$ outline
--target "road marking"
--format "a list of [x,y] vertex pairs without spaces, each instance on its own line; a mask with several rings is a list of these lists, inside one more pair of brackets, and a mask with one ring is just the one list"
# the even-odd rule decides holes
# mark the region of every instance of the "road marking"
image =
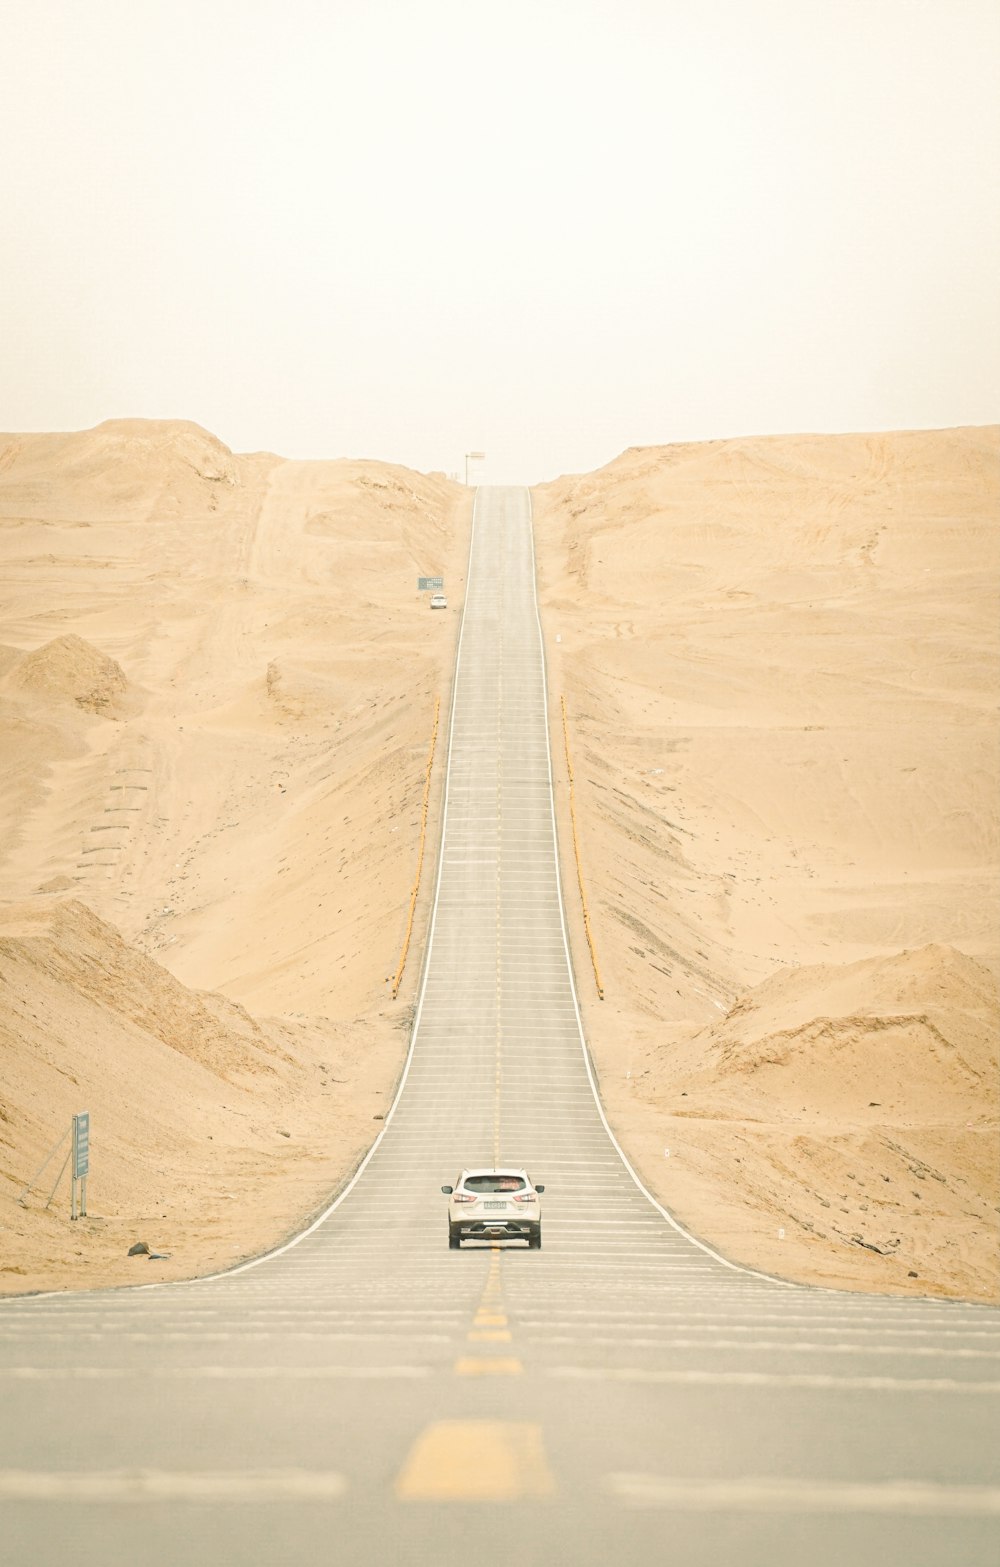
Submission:
[[883,1513],[930,1516],[943,1514],[965,1516],[1000,1515],[1000,1487],[948,1485],[917,1481],[893,1481],[878,1483],[833,1482],[749,1477],[733,1480],[699,1480],[628,1473],[607,1475],[605,1485],[618,1501],[632,1507],[661,1507],[686,1511]]
[[1000,1394],[1000,1382],[975,1382],[951,1378],[895,1378],[883,1376],[835,1376],[824,1374],[759,1372],[755,1371],[665,1370],[638,1368],[558,1367],[547,1370],[547,1375],[561,1378],[684,1385],[793,1387],[874,1391],[955,1392],[975,1394]]
[[511,1342],[512,1334],[507,1329],[478,1329],[474,1327],[467,1335],[469,1342]]
[[474,1327],[507,1327],[508,1319],[504,1313],[489,1313],[479,1309],[474,1320]]
[[404,1501],[426,1500],[497,1501],[549,1497],[556,1488],[546,1459],[540,1426],[526,1423],[454,1420],[437,1422],[427,1427],[416,1440],[394,1485],[397,1498]]
[[519,1375],[523,1373],[523,1366],[520,1360],[513,1358],[461,1358],[454,1363],[454,1374],[461,1376],[484,1376]]
[[[966,1348],[914,1345],[847,1343],[819,1343],[781,1340],[753,1341],[740,1340],[668,1337],[642,1337],[630,1334],[628,1340],[630,1348],[725,1350],[767,1352],[843,1355],[872,1355],[943,1360],[966,1359],[1000,1359],[1000,1351]],[[613,1346],[622,1343],[621,1334],[609,1336],[588,1334],[586,1342],[591,1346]],[[570,1336],[535,1333],[534,1338],[537,1343],[557,1344],[574,1342]]]
[[21,1501],[116,1502],[137,1502],[153,1500],[265,1502],[289,1499],[329,1500],[341,1497],[348,1487],[345,1477],[337,1472],[296,1470],[172,1471],[139,1468],[132,1470],[77,1471],[0,1470],[0,1499]]
[[[232,1342],[235,1336],[243,1342],[267,1342],[280,1335],[283,1342],[381,1343],[389,1339],[404,1339],[408,1343],[447,1343],[449,1339],[447,1334],[412,1334],[400,1329],[387,1330],[381,1333],[310,1332],[287,1329],[279,1324],[267,1331],[215,1331],[193,1332],[163,1331],[125,1332],[115,1329],[117,1340],[132,1343],[187,1343]],[[104,1342],[107,1334],[99,1332],[54,1333],[33,1335],[49,1342],[84,1341]],[[0,1338],[24,1338],[29,1335],[7,1335]]]
[[797,1313],[775,1314],[745,1308],[736,1313],[706,1306],[701,1310],[697,1322],[687,1321],[688,1307],[674,1311],[662,1305],[655,1310],[587,1306],[575,1307],[560,1304],[558,1319],[549,1315],[524,1318],[525,1325],[557,1327],[581,1325],[572,1321],[574,1317],[582,1319],[585,1325],[634,1327],[639,1320],[645,1326],[652,1322],[670,1325],[676,1330],[713,1332],[722,1327],[728,1332],[757,1332],[762,1324],[806,1324],[812,1333],[868,1332],[871,1324],[896,1336],[995,1338],[998,1330],[973,1326],[955,1328],[939,1326],[936,1318],[923,1319],[928,1325],[909,1326],[910,1314],[897,1318],[901,1325],[895,1326],[889,1314],[863,1314],[857,1311],[850,1317],[840,1317],[825,1311],[823,1320]]
[[[662,1231],[662,1222],[655,1216],[649,1219],[624,1219],[620,1218],[612,1220],[560,1218],[559,1223],[561,1230],[577,1228],[590,1230],[596,1227],[608,1228],[618,1232],[626,1229],[633,1230],[637,1228],[655,1228]],[[583,1194],[578,1188],[573,1195],[579,1197]],[[606,1193],[609,1197],[619,1195],[616,1193]]]
[[98,1380],[140,1377],[145,1381],[152,1379],[288,1379],[292,1380],[347,1379],[398,1379],[428,1377],[431,1373],[430,1366],[320,1366],[311,1364],[299,1366],[276,1366],[214,1365],[172,1368],[168,1367],[20,1367],[0,1368],[0,1378],[31,1381],[44,1380]]

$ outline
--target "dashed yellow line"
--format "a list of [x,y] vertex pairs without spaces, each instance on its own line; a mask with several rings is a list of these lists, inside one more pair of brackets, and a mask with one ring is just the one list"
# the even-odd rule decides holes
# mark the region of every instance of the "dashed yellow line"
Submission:
[[396,1497],[403,1501],[504,1501],[552,1496],[556,1485],[547,1461],[540,1426],[528,1423],[450,1420],[432,1423],[416,1438],[395,1484]]
[[[512,1339],[508,1316],[502,1308],[501,1261],[500,1247],[495,1247],[492,1252],[489,1270],[480,1302],[467,1335],[467,1341],[472,1344],[509,1345]],[[455,1362],[454,1371],[457,1376],[518,1375],[523,1369],[521,1362],[510,1357],[499,1357],[495,1359],[480,1359],[472,1357],[464,1357]]]

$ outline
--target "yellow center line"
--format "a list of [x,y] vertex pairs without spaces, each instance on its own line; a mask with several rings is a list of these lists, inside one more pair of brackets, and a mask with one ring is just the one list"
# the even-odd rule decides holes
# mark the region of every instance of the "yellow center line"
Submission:
[[400,1501],[507,1501],[525,1498],[547,1498],[555,1492],[555,1482],[548,1464],[540,1426],[528,1423],[478,1420],[445,1420],[432,1423],[418,1435],[396,1480],[395,1493]]
[[456,1376],[482,1376],[519,1375],[523,1373],[523,1365],[519,1359],[499,1357],[481,1358],[462,1357],[456,1361],[453,1369]]
[[[478,1344],[510,1344],[512,1340],[508,1316],[503,1307],[501,1274],[502,1254],[500,1246],[493,1247],[487,1278],[479,1304],[475,1311],[471,1328],[467,1332],[467,1342]],[[456,1376],[519,1375],[523,1368],[520,1361],[507,1357],[492,1359],[481,1359],[462,1357],[454,1365]]]

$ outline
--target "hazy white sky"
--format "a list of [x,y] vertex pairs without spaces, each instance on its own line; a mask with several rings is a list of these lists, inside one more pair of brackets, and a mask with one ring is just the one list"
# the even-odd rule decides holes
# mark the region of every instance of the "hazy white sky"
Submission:
[[528,482],[598,466],[628,445],[746,433],[952,425],[996,420],[1000,339],[1000,9],[993,0],[202,0],[5,0],[0,58],[0,335],[0,429],[75,429],[115,416],[190,417],[239,450],[266,448],[291,456],[369,456],[455,472],[469,449],[487,450],[486,479]]

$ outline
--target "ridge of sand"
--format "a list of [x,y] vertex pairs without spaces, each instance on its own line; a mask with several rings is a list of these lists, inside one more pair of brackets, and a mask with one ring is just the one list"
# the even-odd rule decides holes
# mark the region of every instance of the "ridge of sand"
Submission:
[[0,514],[47,521],[59,518],[134,521],[173,516],[194,520],[226,506],[226,494],[244,483],[244,470],[254,459],[239,459],[211,433],[189,421],[109,420],[88,431],[63,434],[0,435]]
[[68,634],[53,639],[39,648],[20,657],[6,675],[6,688],[24,693],[37,703],[66,701],[91,712],[118,715],[127,711],[129,688],[124,672],[118,663],[78,635]]
[[[995,974],[1000,971],[997,735],[1000,430],[990,428],[869,435],[764,437],[629,450],[597,473],[561,479],[534,492],[539,576],[553,710],[567,697],[583,865],[606,1000],[597,1003],[576,901],[568,898],[586,1025],[613,1125],[650,1188],[686,1223],[733,1258],[791,1277],[845,1287],[996,1298],[1000,1287]],[[575,888],[562,765],[558,776],[565,886]]]
[[[371,1140],[372,1117],[385,1102],[376,1084],[391,1071],[396,1051],[370,1024],[342,1029],[260,1023],[223,997],[191,992],[76,900],[44,898],[5,907],[0,925],[0,1044],[4,1085],[0,1114],[0,1291],[15,1291],[181,1277],[226,1266],[258,1249],[264,1237],[277,1240],[334,1186]],[[64,1179],[53,1207],[45,1207],[68,1144],[64,1143],[22,1203],[17,1200],[77,1111],[91,1113],[92,1160],[87,1219],[69,1222]],[[153,1267],[126,1254],[137,1239],[173,1254]]]
[[[989,1298],[997,1264],[997,1151],[1000,1138],[1000,1067],[996,1029],[1000,997],[994,976],[978,962],[948,947],[932,947],[843,965],[804,966],[779,972],[738,1000],[721,1020],[675,1043],[653,1046],[640,1056],[633,1096],[666,1142],[690,1183],[687,1214],[700,1232],[726,1229],[726,1252],[778,1271],[806,1263],[822,1282],[840,1283],[846,1264],[828,1253],[851,1250],[868,1254],[856,1277],[874,1289],[943,1287],[950,1293]],[[653,1169],[648,1141],[639,1156]]]
[[[0,444],[0,542],[6,562],[0,593],[0,726],[13,763],[0,780],[0,898],[12,905],[24,1009],[33,992],[49,1059],[0,1035],[0,1098],[10,1118],[0,1128],[0,1290],[135,1281],[126,1245],[139,1237],[174,1253],[156,1277],[189,1276],[259,1251],[283,1238],[331,1194],[372,1139],[404,1057],[418,963],[412,962],[395,1003],[385,984],[397,965],[417,855],[422,793],[436,698],[447,706],[468,543],[469,493],[445,479],[371,461],[287,462],[267,454],[235,456],[199,427],[176,422],[117,421],[77,435],[12,437]],[[14,1198],[70,1114],[92,1110],[91,1225],[70,1227],[65,1189],[47,1213],[33,1194],[27,1211]],[[445,574],[453,613],[431,616],[417,576]],[[37,1116],[20,1130],[7,1083],[33,1093]],[[133,1227],[145,1214],[157,1233],[137,1237]],[[414,953],[421,942],[427,898],[419,905]],[[25,900],[40,911],[28,930]]]
[[[195,1061],[226,1080],[247,1073],[271,1072],[269,1063],[258,1052],[267,1048],[266,1036],[244,1008],[215,996],[213,1009],[158,964],[125,943],[118,934],[77,899],[47,900],[43,902],[7,905],[0,911],[0,954],[26,976],[21,995],[25,1012],[20,1031],[40,1033],[32,1012],[33,1029],[26,1021],[33,988],[45,983],[68,990]],[[18,988],[7,970],[5,1004],[16,1009]],[[225,1006],[225,1022],[218,1013]]]

